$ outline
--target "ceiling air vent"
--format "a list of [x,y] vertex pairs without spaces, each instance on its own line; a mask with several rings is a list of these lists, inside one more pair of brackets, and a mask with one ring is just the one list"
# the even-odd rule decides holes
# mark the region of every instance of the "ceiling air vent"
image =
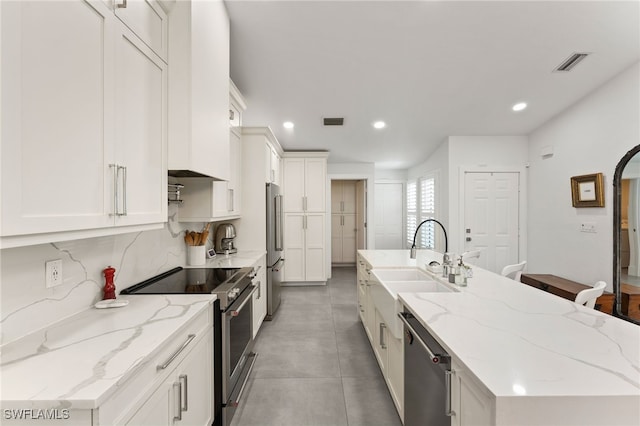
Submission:
[[342,126],[344,123],[344,118],[340,117],[341,118],[324,118],[323,121],[325,126]]
[[586,57],[590,54],[588,53],[574,53],[554,70],[560,72],[566,72],[570,71],[579,63]]

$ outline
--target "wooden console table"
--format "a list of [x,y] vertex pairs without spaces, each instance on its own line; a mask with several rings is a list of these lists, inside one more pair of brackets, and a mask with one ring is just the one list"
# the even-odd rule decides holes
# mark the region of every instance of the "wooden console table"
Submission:
[[622,314],[626,315],[636,320],[640,320],[640,287],[624,283],[621,283],[621,291],[622,295],[621,306]]
[[[582,290],[587,289],[592,287],[556,276],[549,274],[522,274],[520,282],[569,300],[575,300],[576,295]],[[601,296],[596,299],[595,309],[611,315],[613,313],[614,299],[614,295],[609,292],[604,292]]]

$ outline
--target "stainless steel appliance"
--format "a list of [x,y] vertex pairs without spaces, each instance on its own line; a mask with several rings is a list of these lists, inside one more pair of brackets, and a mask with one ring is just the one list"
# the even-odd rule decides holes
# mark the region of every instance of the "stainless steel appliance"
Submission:
[[280,302],[280,293],[282,277],[282,269],[285,259],[281,256],[283,255],[284,235],[284,219],[282,209],[282,197],[279,186],[272,183],[266,183],[266,223],[267,279],[267,311],[266,320],[271,320],[279,306]]
[[235,227],[230,223],[222,223],[217,226],[214,244],[216,252],[222,254],[227,254],[236,253],[237,249],[234,245],[234,241],[236,234]]
[[213,403],[215,419],[214,426],[229,426],[236,409],[239,405],[243,392],[256,358],[253,348],[252,294],[259,288],[251,282],[255,275],[253,268],[201,268],[185,269],[178,267],[121,291],[121,294],[130,294],[134,295],[155,294],[212,293],[219,297],[214,303],[214,399]]
[[405,364],[404,383],[405,406],[404,417],[404,426],[422,426],[426,425],[443,426],[451,424],[450,416],[455,414],[451,409],[451,358],[441,346],[411,313],[403,312],[398,314],[404,325],[404,358]]

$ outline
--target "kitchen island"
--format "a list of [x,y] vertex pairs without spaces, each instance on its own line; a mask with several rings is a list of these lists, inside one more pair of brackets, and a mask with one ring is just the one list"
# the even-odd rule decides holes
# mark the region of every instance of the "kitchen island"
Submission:
[[[399,293],[398,298],[407,312],[411,312],[451,355],[453,368],[452,393],[453,408],[452,425],[478,424],[515,425],[640,425],[640,327],[595,310],[576,305],[571,301],[546,293],[477,267],[473,267],[473,276],[466,287],[456,287],[457,292],[423,293]],[[419,251],[417,259],[410,259],[409,250],[363,250],[358,252],[369,268],[399,268],[416,267],[428,272],[424,266],[432,260],[442,261],[442,255],[432,251]],[[444,281],[441,277],[431,274],[435,280]]]

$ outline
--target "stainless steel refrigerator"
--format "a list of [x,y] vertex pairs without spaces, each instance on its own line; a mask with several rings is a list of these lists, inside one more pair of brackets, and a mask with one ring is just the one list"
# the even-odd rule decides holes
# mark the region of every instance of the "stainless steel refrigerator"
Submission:
[[284,224],[282,197],[279,186],[271,183],[266,183],[266,210],[267,244],[266,248],[267,254],[267,311],[266,320],[271,320],[278,308],[280,303],[280,292],[282,277],[282,267],[285,260],[283,257],[283,245],[284,241],[283,234]]

